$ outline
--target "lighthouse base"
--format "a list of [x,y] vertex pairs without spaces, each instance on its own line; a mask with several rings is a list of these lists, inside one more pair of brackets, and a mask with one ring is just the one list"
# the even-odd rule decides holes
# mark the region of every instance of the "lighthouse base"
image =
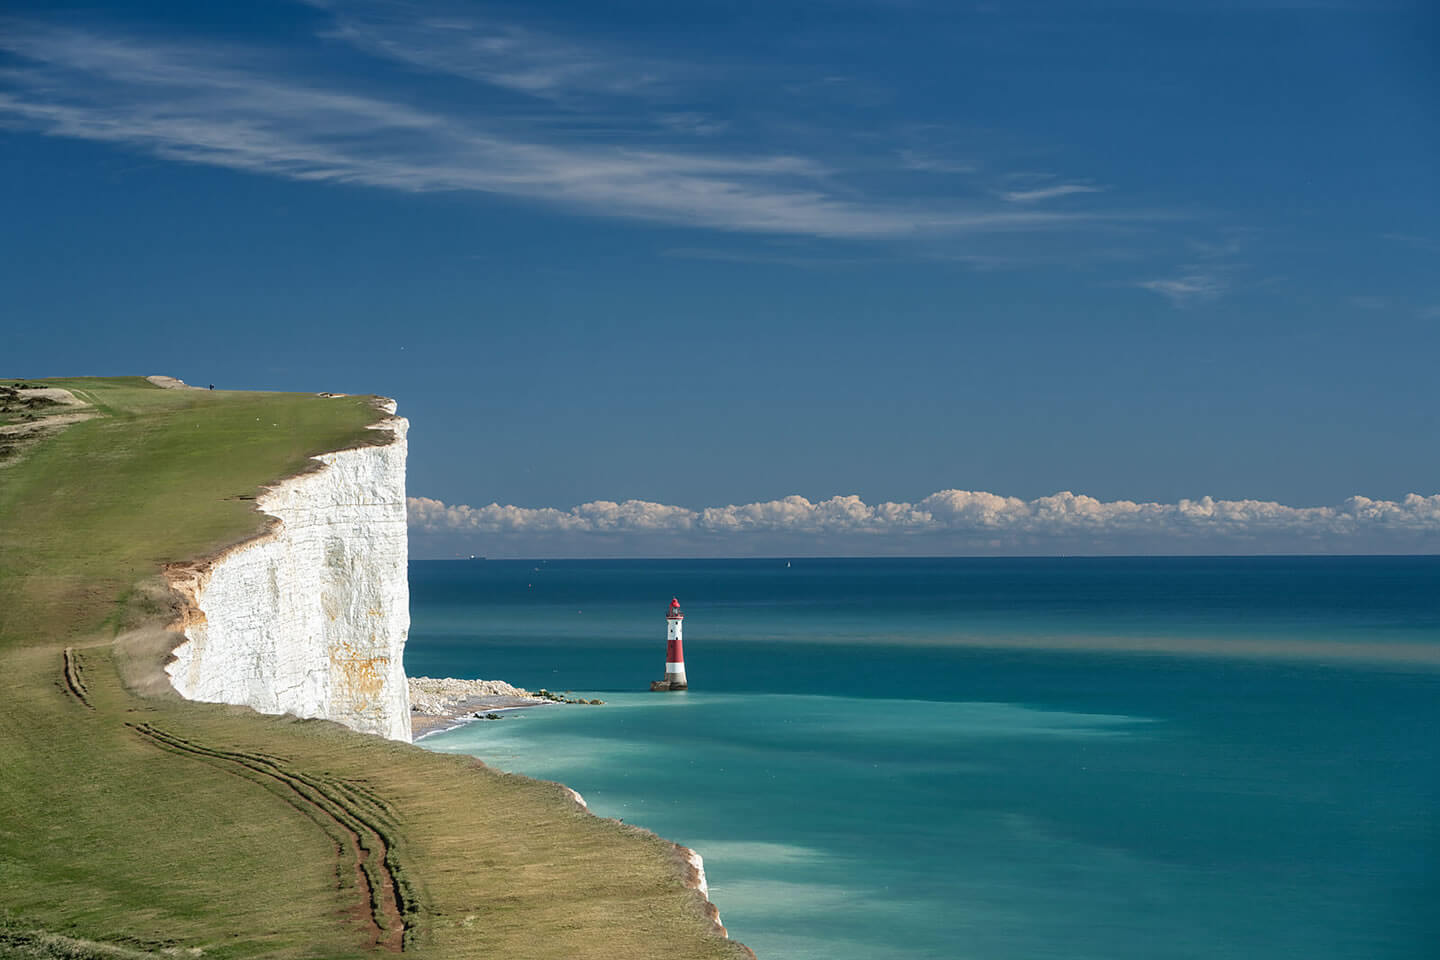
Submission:
[[684,681],[660,680],[662,681],[653,681],[650,686],[651,692],[682,691],[688,689],[688,684]]

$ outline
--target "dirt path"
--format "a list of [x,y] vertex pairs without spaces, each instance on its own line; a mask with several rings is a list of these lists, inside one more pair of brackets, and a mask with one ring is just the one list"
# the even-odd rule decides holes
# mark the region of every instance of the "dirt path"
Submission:
[[227,751],[189,740],[147,724],[126,724],[156,747],[207,762],[260,785],[276,788],[279,796],[315,821],[336,844],[337,877],[348,863],[361,899],[351,914],[364,926],[372,946],[398,953],[406,948],[411,930],[409,919],[419,908],[403,877],[385,821],[390,815],[384,803],[348,785],[321,775],[300,773],[287,767],[282,759],[256,754]]

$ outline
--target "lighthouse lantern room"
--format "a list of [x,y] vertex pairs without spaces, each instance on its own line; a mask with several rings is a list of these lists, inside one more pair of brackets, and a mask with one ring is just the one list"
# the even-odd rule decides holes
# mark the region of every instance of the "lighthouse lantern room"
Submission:
[[651,691],[685,690],[688,686],[684,667],[682,633],[683,625],[683,614],[677,597],[672,600],[666,616],[667,628],[667,654],[664,680],[652,682]]

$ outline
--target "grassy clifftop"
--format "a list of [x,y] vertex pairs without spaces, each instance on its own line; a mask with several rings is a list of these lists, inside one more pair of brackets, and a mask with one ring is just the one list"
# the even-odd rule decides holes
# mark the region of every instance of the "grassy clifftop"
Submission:
[[116,957],[198,950],[208,957],[350,957],[399,948],[423,957],[735,957],[746,951],[713,935],[669,843],[581,811],[558,786],[496,773],[474,762],[354,733],[331,723],[261,716],[247,709],[190,703],[145,684],[175,637],[164,632],[174,613],[159,574],[165,563],[201,558],[262,529],[252,501],[261,486],[306,468],[315,453],[381,441],[373,398],[324,398],[310,395],[161,390],[141,378],[44,380],[73,394],[94,416],[51,432],[39,431],[0,462],[0,837],[0,955]]

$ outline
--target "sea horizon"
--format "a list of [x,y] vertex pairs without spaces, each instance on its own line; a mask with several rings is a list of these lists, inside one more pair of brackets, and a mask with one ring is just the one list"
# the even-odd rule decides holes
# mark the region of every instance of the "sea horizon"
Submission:
[[832,560],[879,561],[902,560],[1003,560],[1098,559],[1102,560],[1229,559],[1357,559],[1380,558],[1413,559],[1440,558],[1440,552],[1420,553],[1365,552],[1353,553],[1329,553],[1259,552],[1253,553],[1075,553],[995,554],[885,554],[862,555],[842,554],[772,554],[708,556],[673,555],[616,556],[612,555],[578,556],[574,555],[558,556],[525,555],[501,556],[473,555],[410,557],[411,562],[426,562],[487,560],[524,561],[691,561]]

